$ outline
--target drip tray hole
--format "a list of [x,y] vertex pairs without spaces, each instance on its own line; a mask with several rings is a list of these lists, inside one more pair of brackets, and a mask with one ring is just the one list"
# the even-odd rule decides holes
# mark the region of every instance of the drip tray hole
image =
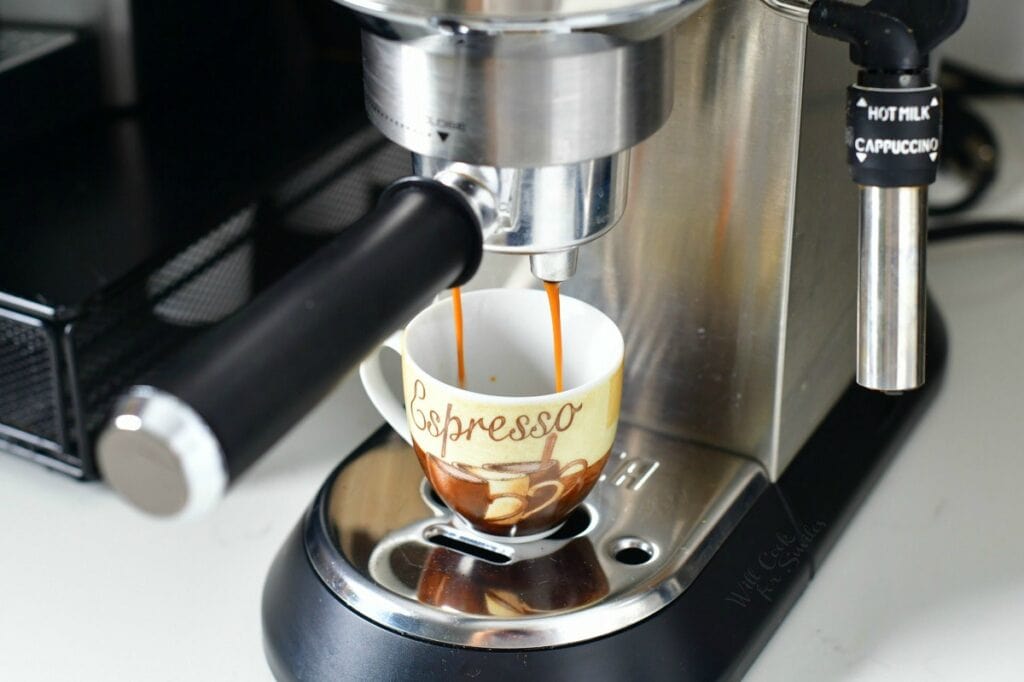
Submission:
[[612,554],[617,561],[623,564],[630,565],[641,565],[646,563],[653,559],[655,552],[653,545],[646,541],[639,538],[631,537],[626,538],[621,538],[614,543],[612,547]]
[[441,509],[447,509],[448,505],[440,497],[426,478],[423,478],[421,482],[421,495],[425,498],[429,498],[429,501]]
[[426,540],[435,545],[441,546],[495,564],[508,564],[513,558],[508,554],[502,553],[499,547],[475,538],[465,537],[457,537],[442,526],[435,526],[427,529],[425,536]]
[[429,495],[432,501],[436,503],[440,507],[447,508],[448,505],[444,502],[433,488],[428,485]]
[[554,533],[547,537],[548,539],[557,540],[564,540],[574,538],[581,535],[589,529],[591,525],[592,517],[589,510],[585,505],[581,505],[572,512],[561,527]]

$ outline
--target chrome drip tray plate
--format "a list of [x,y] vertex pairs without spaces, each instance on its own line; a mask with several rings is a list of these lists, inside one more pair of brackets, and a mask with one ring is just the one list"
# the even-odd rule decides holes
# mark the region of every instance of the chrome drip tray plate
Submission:
[[401,633],[446,644],[485,648],[532,648],[564,645],[591,639],[628,627],[662,609],[685,590],[767,485],[758,467],[748,460],[622,425],[614,453],[593,492],[556,533],[540,541],[514,544],[464,531],[429,487],[411,449],[394,434],[349,460],[320,492],[306,524],[305,539],[310,561],[325,584],[347,605],[370,620]]

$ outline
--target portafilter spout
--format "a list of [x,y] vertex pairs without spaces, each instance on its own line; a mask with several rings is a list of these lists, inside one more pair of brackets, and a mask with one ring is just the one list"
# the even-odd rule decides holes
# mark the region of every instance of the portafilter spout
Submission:
[[617,223],[625,210],[628,182],[630,152],[626,150],[610,156],[571,164],[520,168],[499,168],[455,162],[414,155],[414,171],[418,176],[431,177],[466,196],[477,212],[482,227],[484,249],[493,252],[529,256],[531,269],[540,280],[559,282],[567,280],[575,273],[580,247],[604,235]]

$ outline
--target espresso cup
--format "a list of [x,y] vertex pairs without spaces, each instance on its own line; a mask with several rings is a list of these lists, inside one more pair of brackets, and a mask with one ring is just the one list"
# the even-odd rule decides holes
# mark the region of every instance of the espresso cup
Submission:
[[[412,446],[433,489],[454,513],[457,520],[475,531],[510,541],[536,539],[556,530],[592,489],[609,457],[617,427],[621,397],[624,341],[616,325],[595,307],[563,295],[560,300],[563,347],[563,392],[554,393],[552,325],[546,293],[522,289],[491,289],[462,294],[466,388],[459,388],[454,318],[451,300],[441,300],[426,308],[363,363],[359,371],[367,394],[385,419]],[[402,354],[403,397],[397,396],[384,378],[380,356],[385,348]]]

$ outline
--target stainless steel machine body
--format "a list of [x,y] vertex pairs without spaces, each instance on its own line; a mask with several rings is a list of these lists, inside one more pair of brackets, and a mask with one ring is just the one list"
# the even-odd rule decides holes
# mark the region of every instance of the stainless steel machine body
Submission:
[[808,32],[803,22],[782,15],[760,2],[718,0],[677,28],[676,101],[667,125],[632,153],[629,203],[619,226],[583,251],[578,274],[563,286],[566,293],[593,303],[616,320],[625,335],[627,352],[622,421],[758,460],[771,480],[777,478],[852,379],[855,354],[857,245],[857,194],[842,163],[843,90],[851,72],[842,49]]
[[[387,628],[442,644],[517,649],[562,645],[613,632],[654,614],[681,593],[769,482],[777,479],[853,378],[857,271],[857,194],[842,162],[843,91],[850,72],[843,49],[810,34],[798,13],[755,0],[715,0],[672,29],[674,85],[671,114],[658,131],[629,150],[628,201],[607,199],[603,208],[579,203],[554,216],[542,215],[543,201],[517,214],[494,196],[534,197],[531,192],[514,193],[524,178],[541,179],[551,166],[515,167],[489,156],[437,159],[435,146],[418,147],[417,168],[467,192],[479,215],[509,226],[531,211],[570,241],[580,236],[557,227],[557,217],[603,216],[591,222],[607,224],[621,210],[618,228],[583,247],[576,274],[563,283],[563,292],[597,305],[617,322],[626,338],[627,354],[617,457],[586,504],[586,525],[569,536],[542,541],[530,547],[482,543],[450,523],[446,511],[421,488],[415,459],[374,451],[345,466],[316,503],[306,525],[306,549],[319,578],[349,607]],[[545,564],[538,560],[566,562],[564,571],[585,571],[601,589],[581,600],[557,601],[547,593],[531,604],[529,587]],[[355,480],[405,482],[387,509],[344,499],[365,497]],[[592,195],[587,177],[620,178],[597,162],[576,160],[591,165],[590,172],[562,172],[555,188],[579,187],[576,197]],[[489,256],[478,278],[493,282],[501,276],[501,256]],[[538,243],[515,243],[512,228],[500,240],[527,253]],[[478,592],[471,599],[453,596],[468,585]],[[495,109],[491,123],[516,120]],[[587,550],[573,559],[564,554],[570,545]],[[405,7],[431,3],[371,3]],[[598,153],[626,154],[614,145]],[[623,550],[640,550],[633,564]]]

